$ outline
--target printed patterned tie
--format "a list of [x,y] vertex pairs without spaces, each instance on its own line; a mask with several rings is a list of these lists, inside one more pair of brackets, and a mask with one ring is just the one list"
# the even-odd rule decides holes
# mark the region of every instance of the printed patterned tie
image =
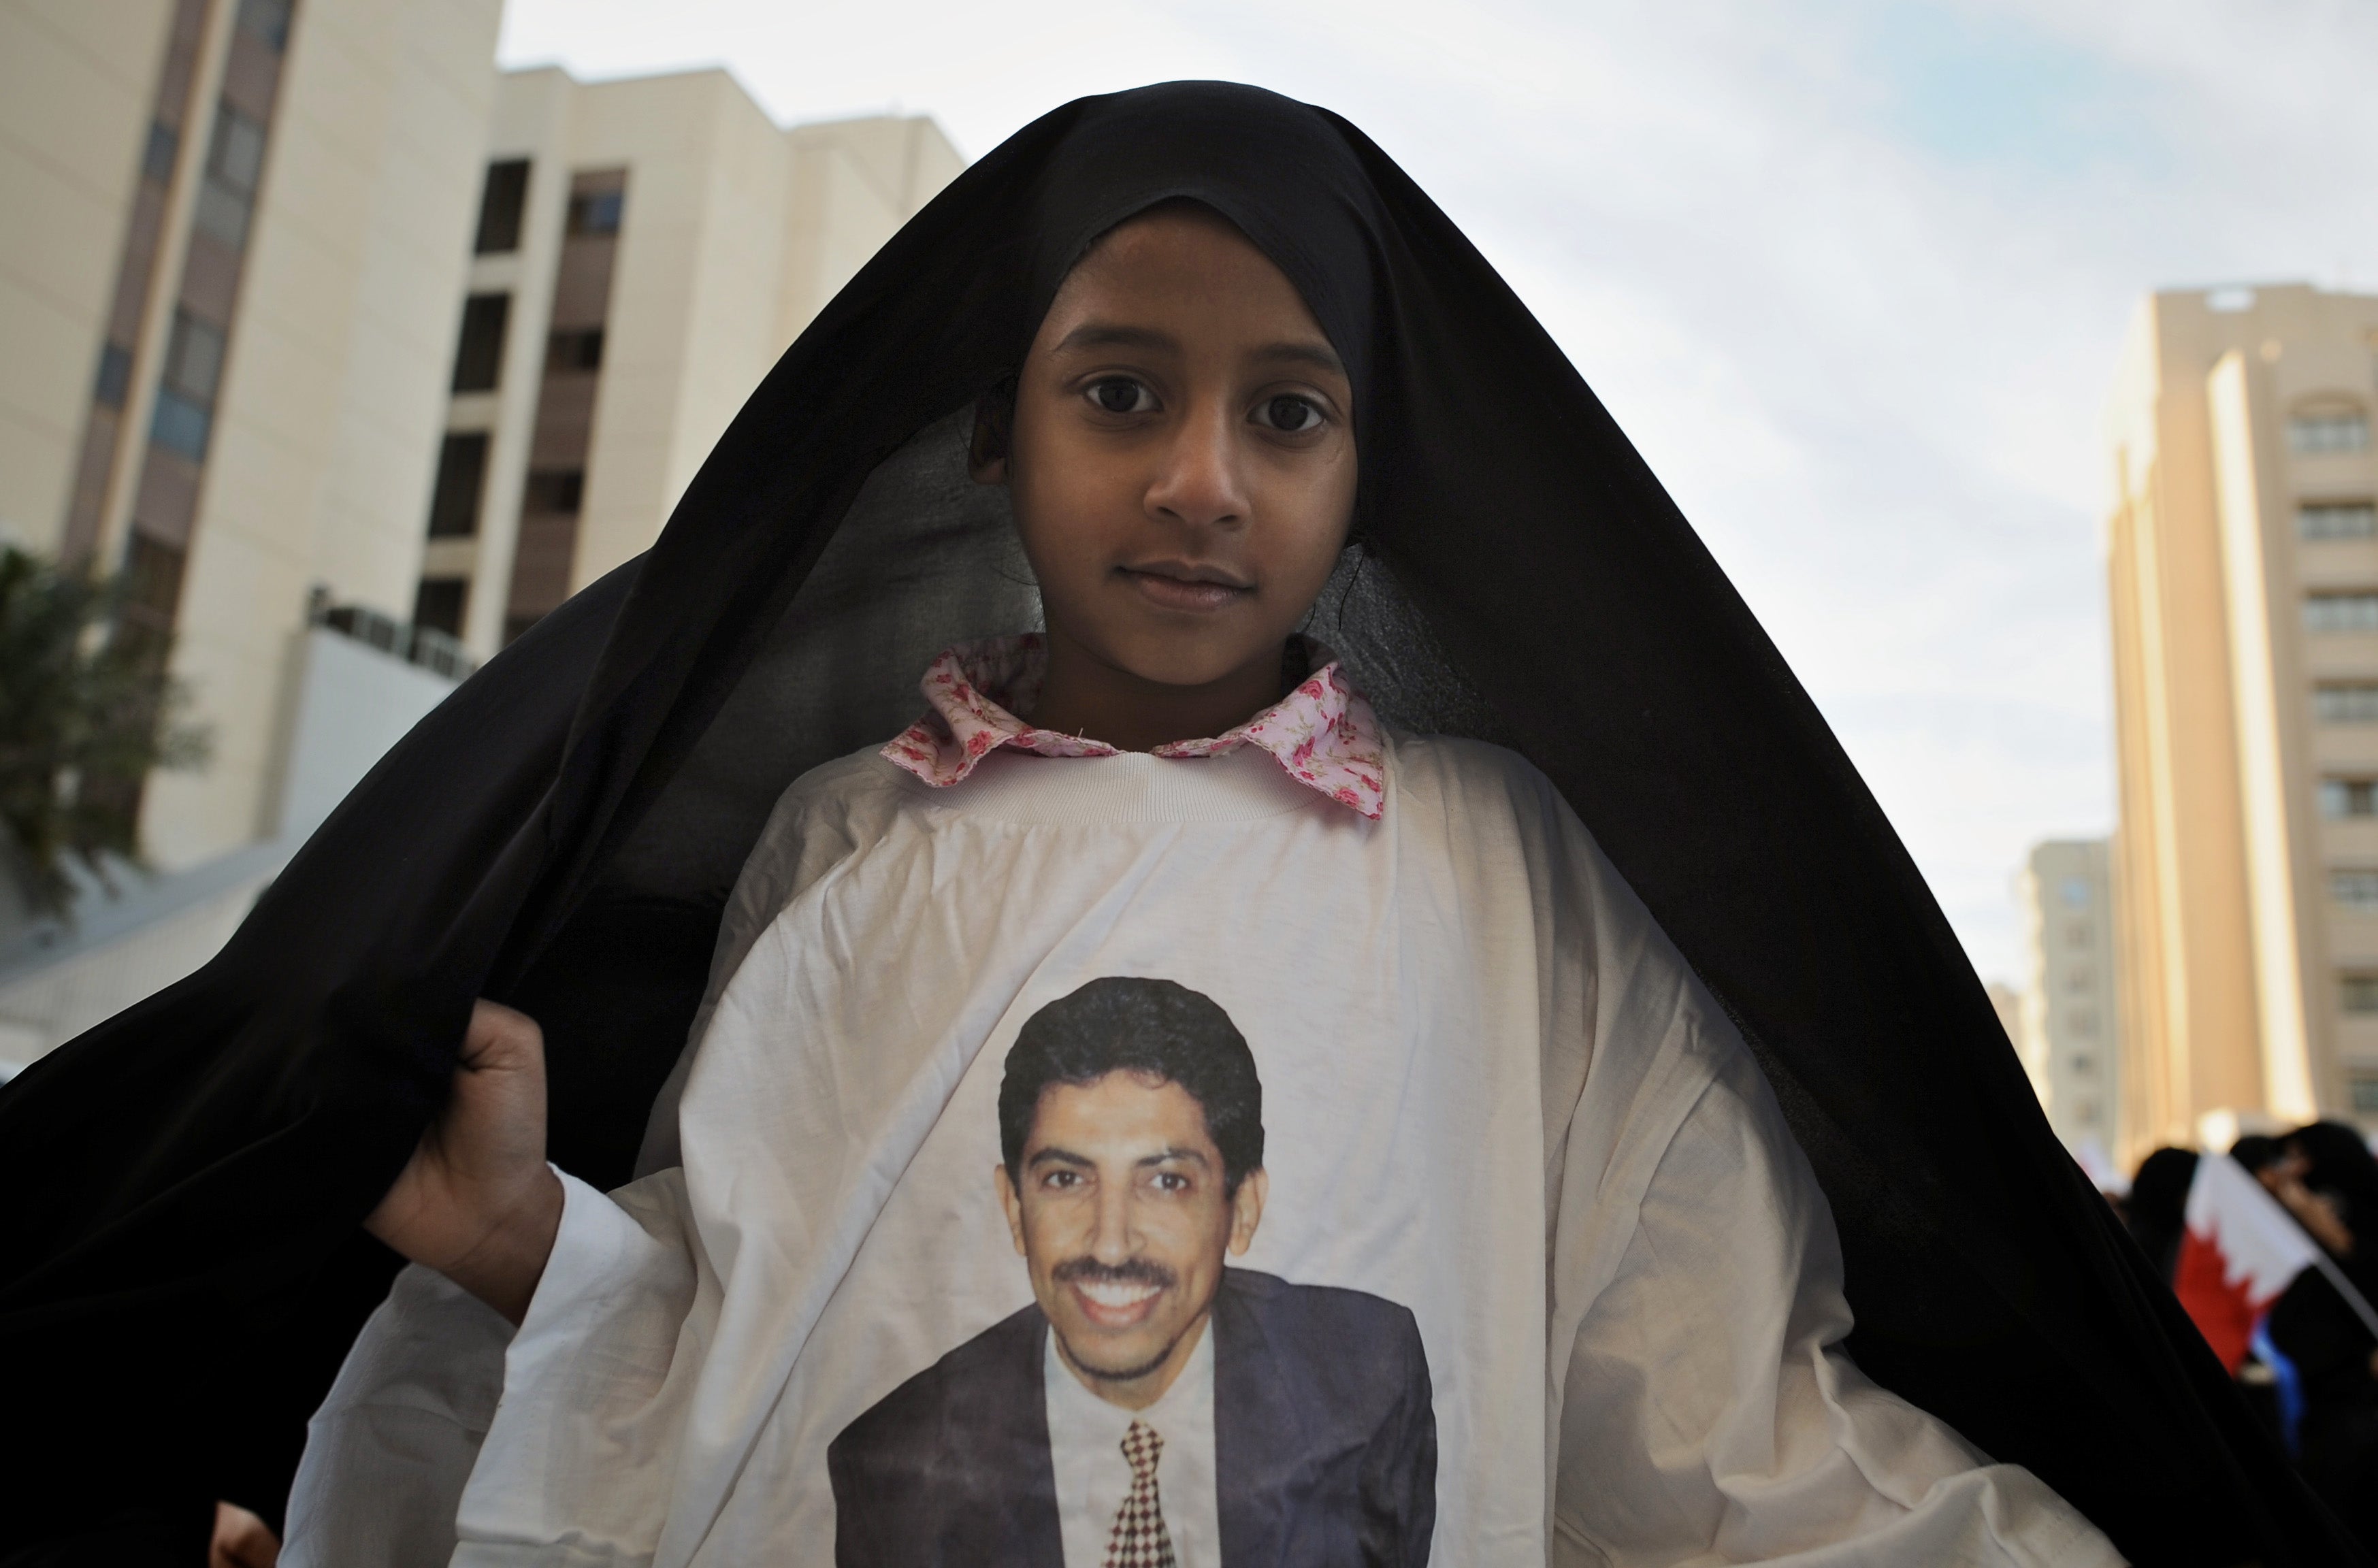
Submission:
[[1133,1471],[1133,1484],[1116,1516],[1104,1559],[1104,1568],[1175,1568],[1175,1556],[1162,1514],[1156,1471],[1164,1440],[1155,1430],[1135,1418],[1120,1446]]

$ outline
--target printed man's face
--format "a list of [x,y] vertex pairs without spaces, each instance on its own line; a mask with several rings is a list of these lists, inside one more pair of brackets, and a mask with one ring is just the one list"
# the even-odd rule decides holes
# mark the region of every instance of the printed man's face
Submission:
[[1262,1170],[1246,1173],[1235,1194],[1226,1193],[1223,1160],[1197,1100],[1173,1082],[1117,1071],[1087,1085],[1056,1084],[1043,1092],[1022,1152],[1018,1182],[1001,1166],[996,1178],[1017,1251],[1026,1258],[1035,1294],[1068,1364],[1103,1398],[1129,1408],[1142,1408],[1161,1395],[1193,1351],[1220,1283],[1225,1255],[1243,1253],[1255,1235],[1267,1187]]

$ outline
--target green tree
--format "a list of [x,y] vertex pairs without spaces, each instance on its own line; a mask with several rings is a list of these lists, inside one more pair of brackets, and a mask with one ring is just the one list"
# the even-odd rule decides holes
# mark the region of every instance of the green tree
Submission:
[[56,566],[12,546],[0,546],[0,827],[6,830],[7,870],[32,911],[67,915],[74,893],[67,863],[77,859],[105,880],[107,856],[139,865],[137,820],[141,784],[151,769],[198,767],[210,752],[208,732],[184,721],[189,694],[167,674],[167,638],[125,622],[127,583]]

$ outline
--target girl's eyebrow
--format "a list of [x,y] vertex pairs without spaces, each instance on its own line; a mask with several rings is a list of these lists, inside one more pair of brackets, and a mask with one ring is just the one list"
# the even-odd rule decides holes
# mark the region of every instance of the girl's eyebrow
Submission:
[[[1177,354],[1182,347],[1172,335],[1152,328],[1091,322],[1074,329],[1053,346],[1052,353],[1108,347],[1135,348]],[[1300,364],[1342,377],[1346,373],[1342,361],[1325,341],[1279,341],[1254,350],[1251,357],[1259,361]]]
[[1302,364],[1342,377],[1346,373],[1342,361],[1327,344],[1315,342],[1279,342],[1256,350],[1253,357],[1267,361]]
[[1155,329],[1092,322],[1075,329],[1056,344],[1052,352],[1060,353],[1075,350],[1102,347],[1135,347],[1168,353],[1179,353],[1180,344],[1170,335]]

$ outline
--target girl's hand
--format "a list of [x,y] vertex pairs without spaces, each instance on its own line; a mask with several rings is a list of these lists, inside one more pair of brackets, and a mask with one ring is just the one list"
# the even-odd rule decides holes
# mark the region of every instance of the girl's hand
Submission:
[[546,1161],[546,1089],[541,1032],[533,1019],[484,999],[474,1005],[447,1105],[424,1133],[413,1157],[365,1224],[366,1230],[408,1259],[441,1273],[516,1323],[523,1318],[551,1251],[562,1212],[562,1186]]

